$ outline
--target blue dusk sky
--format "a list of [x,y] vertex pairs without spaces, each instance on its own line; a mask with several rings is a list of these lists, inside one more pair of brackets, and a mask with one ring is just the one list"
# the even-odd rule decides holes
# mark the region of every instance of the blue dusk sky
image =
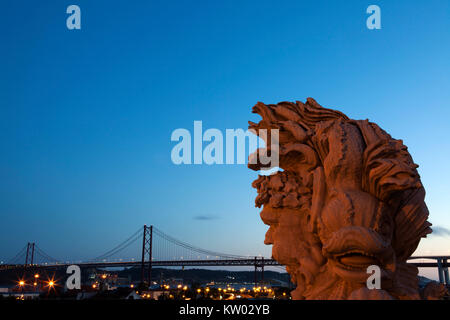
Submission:
[[[202,120],[204,129],[246,128],[248,120],[259,121],[259,117],[251,113],[251,107],[258,101],[273,103],[314,98],[325,107],[335,108],[355,119],[368,119],[378,124],[395,138],[403,139],[419,168],[427,193],[426,201],[430,211],[430,220],[441,232],[422,241],[416,254],[450,254],[450,237],[444,233],[449,229],[450,160],[450,4],[449,0],[405,1],[210,1],[75,1],[3,1],[0,7],[0,218],[0,259],[9,259],[29,241],[35,242],[50,255],[63,259],[84,259],[99,255],[118,244],[144,224],[152,224],[174,237],[206,249],[237,254],[270,256],[271,248],[263,244],[266,227],[259,218],[259,209],[253,207],[256,191],[250,186],[257,174],[243,165],[173,165],[170,155],[175,143],[170,141],[171,133],[178,128],[193,130],[193,121]],[[68,30],[66,9],[71,3],[81,7],[81,30]],[[366,7],[376,3],[381,9],[381,30],[368,30]]]

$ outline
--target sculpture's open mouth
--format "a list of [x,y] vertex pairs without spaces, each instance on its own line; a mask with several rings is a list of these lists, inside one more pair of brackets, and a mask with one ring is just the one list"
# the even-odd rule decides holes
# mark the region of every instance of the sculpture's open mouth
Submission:
[[326,241],[322,249],[324,254],[335,268],[334,270],[343,278],[355,281],[366,281],[368,276],[367,272],[367,268],[372,265],[376,265],[383,270],[395,268],[395,260],[393,251],[388,242],[386,242],[375,232],[367,228],[356,226],[342,228],[338,231],[333,233],[331,238]]
[[362,270],[360,269],[366,270],[368,266],[373,265],[382,265],[378,258],[374,255],[369,253],[357,251],[353,251],[333,256],[335,260],[339,265],[339,267],[350,270]]
[[349,251],[339,254],[334,254],[328,257],[329,259],[329,263],[334,267],[333,269],[337,275],[346,280],[365,283],[369,275],[368,272],[368,267],[374,265],[379,267],[383,274],[389,269],[395,266],[394,265],[385,263],[384,256],[362,251]]

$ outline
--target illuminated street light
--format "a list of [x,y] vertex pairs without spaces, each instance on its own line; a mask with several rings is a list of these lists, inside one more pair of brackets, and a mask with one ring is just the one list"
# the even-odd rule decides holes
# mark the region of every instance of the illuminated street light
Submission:
[[25,284],[25,283],[22,279],[20,282],[19,280],[19,285],[22,286],[26,285]]
[[36,279],[39,278],[39,274],[35,274],[34,276]]

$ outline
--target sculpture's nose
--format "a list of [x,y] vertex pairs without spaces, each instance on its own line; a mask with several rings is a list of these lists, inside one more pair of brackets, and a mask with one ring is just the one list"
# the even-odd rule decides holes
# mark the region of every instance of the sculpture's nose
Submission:
[[265,237],[264,244],[268,245],[272,245],[273,243],[273,227],[270,227],[266,233]]

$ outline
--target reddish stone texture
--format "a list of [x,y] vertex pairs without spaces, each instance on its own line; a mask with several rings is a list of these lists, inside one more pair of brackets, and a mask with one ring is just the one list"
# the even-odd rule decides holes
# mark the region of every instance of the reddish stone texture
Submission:
[[[366,120],[352,120],[341,112],[321,107],[312,97],[305,102],[283,102],[272,104],[257,103],[252,110],[263,118],[258,124],[249,122],[249,129],[279,129],[279,160],[281,171],[269,176],[260,176],[252,183],[259,193],[255,201],[257,207],[263,206],[261,217],[264,223],[270,226],[264,243],[273,245],[273,258],[286,267],[297,287],[292,293],[293,299],[420,299],[416,267],[406,263],[407,258],[415,251],[421,238],[431,233],[427,207],[424,201],[425,192],[416,167],[403,141],[394,139],[377,125]],[[381,268],[381,289],[368,289],[366,283],[368,277],[367,268],[371,264]],[[252,170],[268,169],[259,164],[248,164]],[[271,152],[269,140],[268,147],[264,152]]]

